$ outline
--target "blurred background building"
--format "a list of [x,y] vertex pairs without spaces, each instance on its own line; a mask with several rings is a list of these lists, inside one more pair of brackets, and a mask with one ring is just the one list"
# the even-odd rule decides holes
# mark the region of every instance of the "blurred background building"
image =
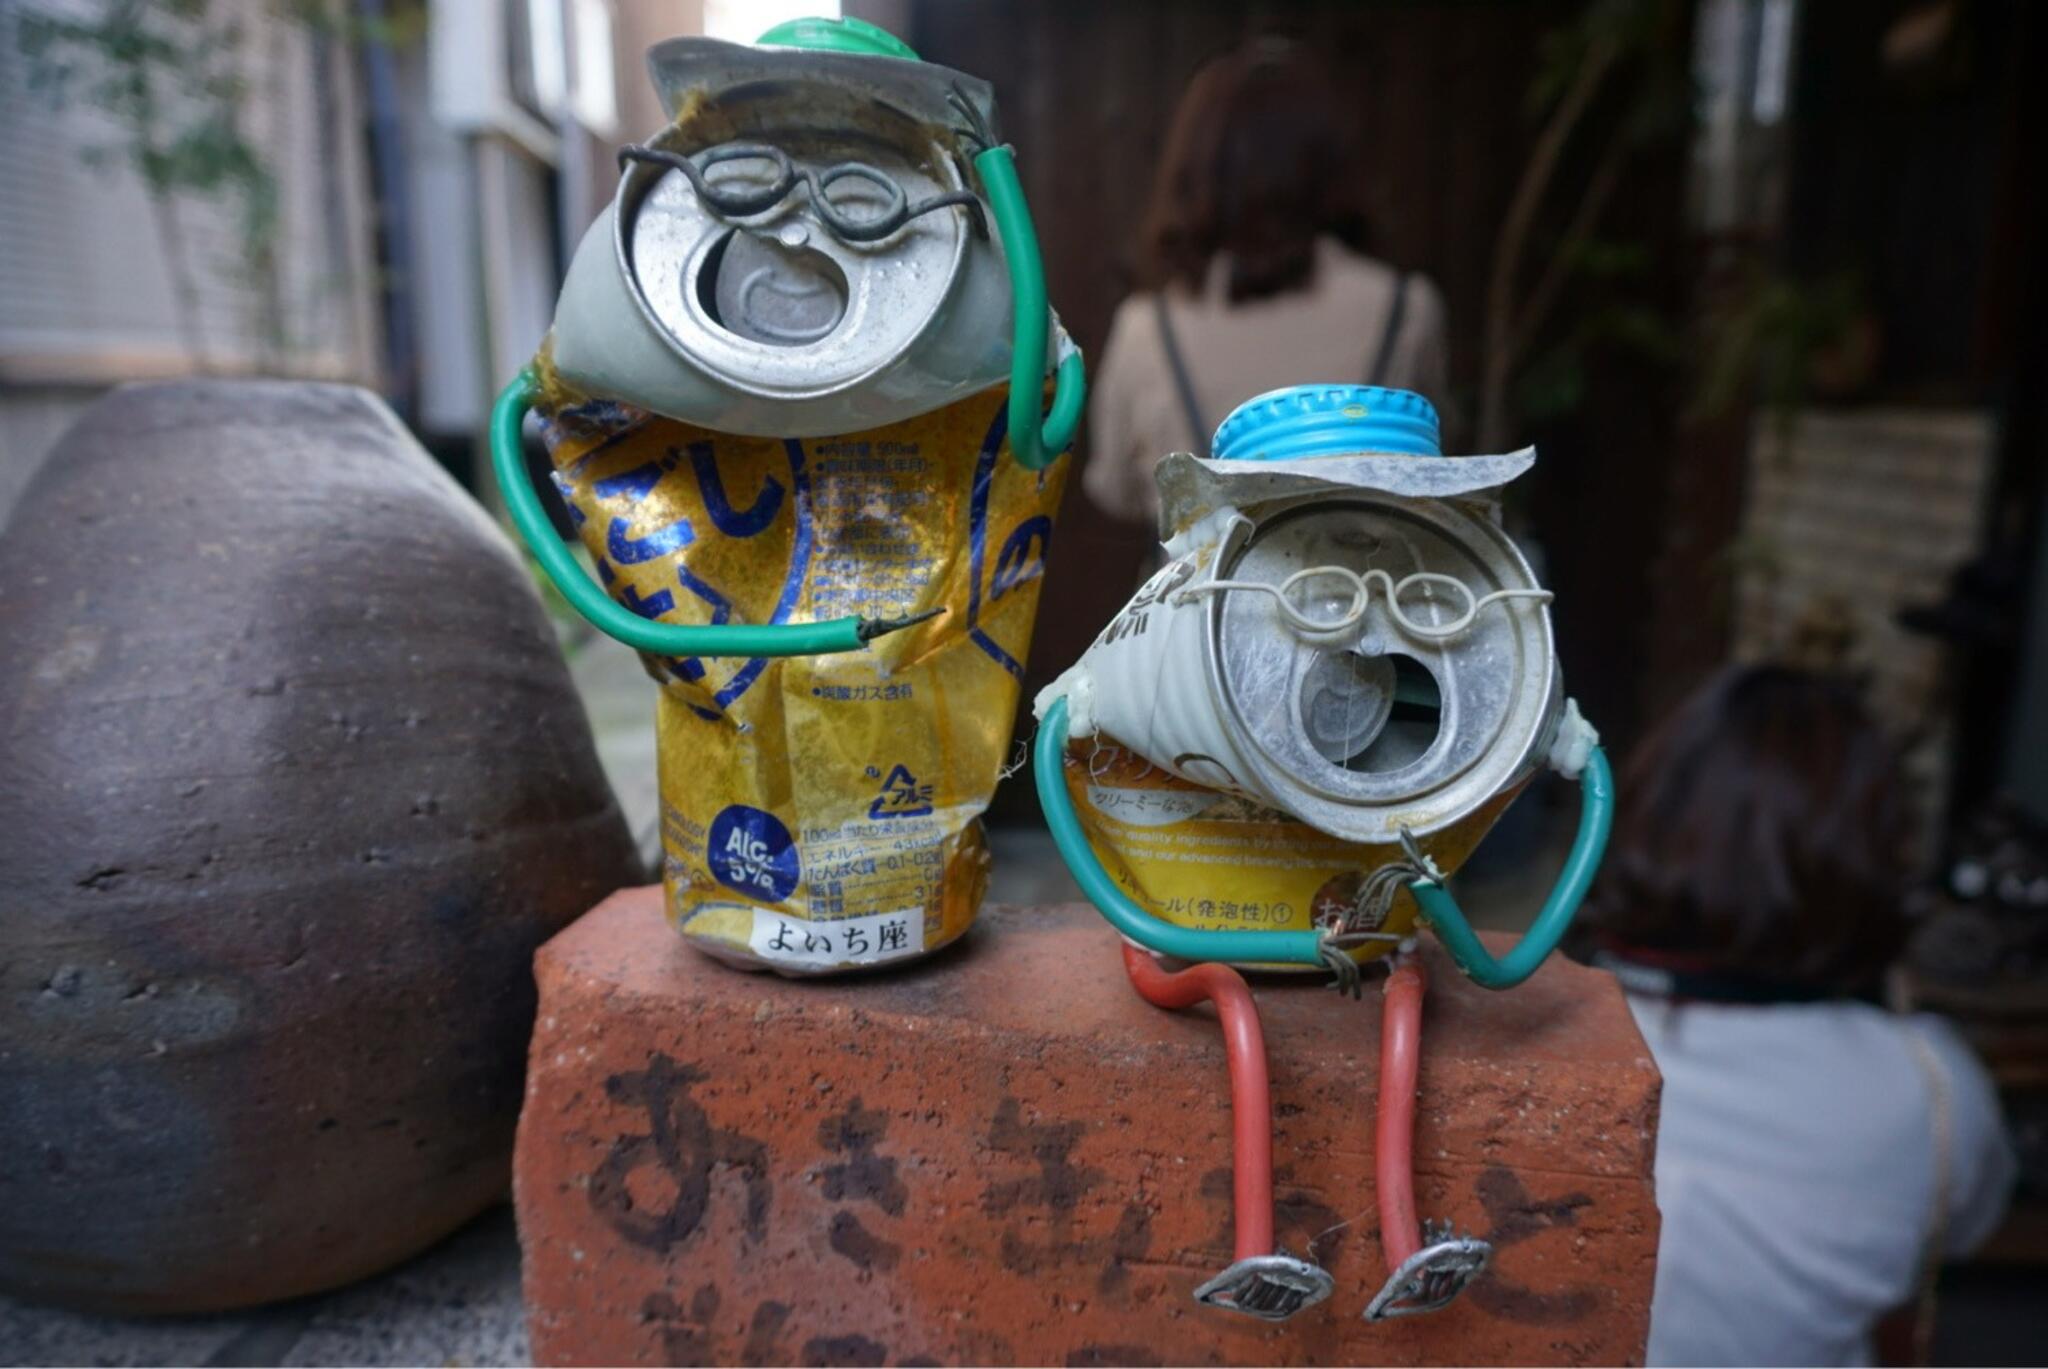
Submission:
[[[1491,0],[1455,4],[1127,0],[849,0],[844,10],[898,31],[927,58],[991,78],[1016,146],[1063,320],[1092,355],[1132,281],[1136,223],[1177,97],[1202,60],[1258,33],[1302,37],[1343,79],[1381,256],[1442,286],[1462,450],[1537,442],[1544,458],[1509,515],[1558,592],[1558,642],[1576,693],[1619,745],[1729,657],[1788,657],[1858,670],[1912,758],[1927,873],[1913,991],[1970,1019],[2004,1080],[2030,1173],[2020,1211],[1990,1261],[2048,1263],[2048,539],[2048,301],[2041,258],[2048,14],[2022,0]],[[376,387],[445,463],[490,502],[477,452],[489,399],[539,343],[570,251],[615,184],[614,149],[663,121],[641,65],[649,43],[685,31],[747,40],[778,20],[835,4],[681,0],[0,0],[0,518],[11,511],[55,436],[92,397],[122,380],[203,374],[325,377]],[[1061,517],[1025,699],[1077,654],[1127,595],[1149,537],[1092,509],[1075,491]],[[1035,823],[1028,786],[998,795],[999,821]]]

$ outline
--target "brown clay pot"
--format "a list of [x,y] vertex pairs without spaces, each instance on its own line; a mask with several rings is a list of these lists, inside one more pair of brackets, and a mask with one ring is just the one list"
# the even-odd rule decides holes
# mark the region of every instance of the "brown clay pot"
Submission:
[[91,1309],[148,1313],[219,1309],[303,1294],[367,1275],[431,1243],[504,1194],[534,1000],[529,957],[539,943],[615,887],[638,881],[633,849],[539,601],[505,538],[371,394],[351,387],[279,382],[193,382],[123,388],[95,405],[59,443],[0,538],[0,1289]]

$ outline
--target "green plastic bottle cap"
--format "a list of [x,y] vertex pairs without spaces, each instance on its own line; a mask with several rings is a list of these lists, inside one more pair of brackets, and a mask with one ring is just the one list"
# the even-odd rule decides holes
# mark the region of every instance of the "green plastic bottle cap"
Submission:
[[856,18],[807,17],[787,21],[770,28],[757,39],[757,44],[920,61],[919,55],[907,44],[881,27]]

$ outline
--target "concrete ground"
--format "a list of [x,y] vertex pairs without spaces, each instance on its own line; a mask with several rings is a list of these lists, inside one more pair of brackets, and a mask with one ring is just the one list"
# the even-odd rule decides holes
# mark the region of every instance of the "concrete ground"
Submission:
[[224,1316],[136,1319],[90,1316],[0,1299],[0,1365],[252,1365],[522,1365],[528,1362],[527,1339],[520,1299],[518,1250],[510,1208],[501,1206],[421,1256],[391,1272],[337,1292]]

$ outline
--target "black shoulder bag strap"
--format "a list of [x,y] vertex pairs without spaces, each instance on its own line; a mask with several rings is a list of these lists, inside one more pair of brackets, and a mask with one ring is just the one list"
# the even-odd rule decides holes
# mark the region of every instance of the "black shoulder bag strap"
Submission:
[[1371,386],[1384,386],[1404,321],[1410,278],[1405,272],[1398,278],[1394,297],[1375,359],[1365,373],[1366,383]]
[[1173,376],[1185,417],[1195,437],[1198,455],[1207,455],[1211,432],[1204,420],[1185,361],[1169,318],[1164,291],[1154,296],[1154,313],[1166,357]]

